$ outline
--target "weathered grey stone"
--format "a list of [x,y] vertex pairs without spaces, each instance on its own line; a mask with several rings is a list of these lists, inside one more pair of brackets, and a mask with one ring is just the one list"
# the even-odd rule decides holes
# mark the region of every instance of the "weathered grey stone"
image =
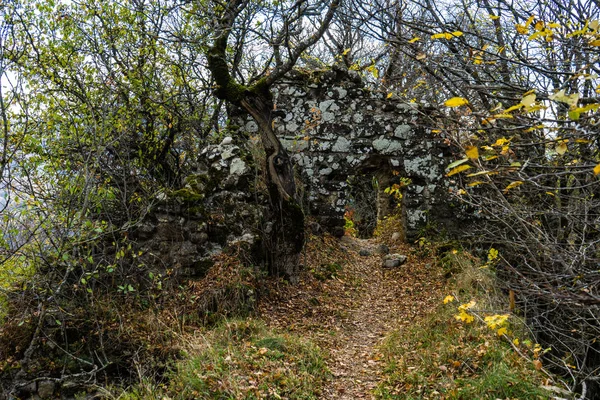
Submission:
[[390,253],[389,247],[384,244],[381,244],[377,246],[374,252],[376,254],[382,255],[386,255]]
[[403,265],[407,260],[407,256],[399,254],[390,254],[386,256],[385,257],[383,261],[383,267],[388,268],[394,268]]
[[362,249],[359,251],[359,255],[362,256],[370,256],[371,254],[372,253],[368,250],[366,249]]
[[351,146],[351,142],[346,138],[342,136],[340,136],[333,145],[331,150],[334,152],[345,152],[343,153],[350,151]]
[[[226,146],[221,153],[221,156],[222,160],[227,160],[231,158],[240,153],[240,150],[238,146]],[[220,164],[224,167],[226,165]]]
[[394,232],[391,237],[392,242],[393,241],[397,241],[401,239],[401,233],[399,232]]
[[40,397],[42,399],[49,399],[53,397],[55,389],[55,382],[45,380],[47,381],[39,381],[37,385],[37,393]]
[[411,139],[413,135],[412,136],[412,132],[413,128],[409,125],[404,124],[396,127],[394,131],[394,136],[401,139]]
[[340,99],[340,100],[345,98],[347,94],[347,90],[343,89],[345,88],[338,87],[334,89],[336,90],[338,95],[338,99]]
[[247,167],[245,162],[239,158],[234,158],[231,162],[230,166],[230,170],[229,172],[231,175],[240,176],[246,173],[248,168]]

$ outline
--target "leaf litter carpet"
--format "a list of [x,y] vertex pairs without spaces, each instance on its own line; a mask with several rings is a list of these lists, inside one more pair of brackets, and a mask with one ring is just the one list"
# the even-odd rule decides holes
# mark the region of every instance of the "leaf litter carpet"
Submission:
[[[270,293],[259,303],[259,314],[270,326],[306,337],[317,343],[325,351],[327,364],[332,376],[330,384],[318,394],[318,398],[329,399],[375,399],[373,391],[379,383],[384,363],[377,348],[389,333],[418,322],[424,315],[428,314],[443,297],[442,289],[444,284],[443,274],[435,265],[433,258],[417,257],[407,244],[398,244],[390,247],[391,253],[408,254],[408,261],[398,268],[382,268],[383,255],[375,254],[379,243],[374,239],[363,240],[345,236],[341,241],[331,238],[312,238],[306,247],[304,258],[304,275],[297,286],[280,283],[270,283]],[[359,256],[360,249],[369,251],[371,255]]]

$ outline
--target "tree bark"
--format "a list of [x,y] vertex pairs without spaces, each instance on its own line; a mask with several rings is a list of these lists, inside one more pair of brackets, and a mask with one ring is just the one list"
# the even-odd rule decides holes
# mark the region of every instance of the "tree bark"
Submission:
[[267,185],[269,192],[272,210],[271,221],[271,229],[265,233],[263,237],[270,274],[278,276],[285,276],[293,282],[297,281],[299,270],[299,259],[304,243],[304,215],[297,198],[294,174],[290,157],[283,147],[273,131],[273,120],[272,113],[274,106],[269,90],[265,88],[263,92],[253,91],[239,102],[242,108],[247,111],[258,124],[262,144],[266,154]]

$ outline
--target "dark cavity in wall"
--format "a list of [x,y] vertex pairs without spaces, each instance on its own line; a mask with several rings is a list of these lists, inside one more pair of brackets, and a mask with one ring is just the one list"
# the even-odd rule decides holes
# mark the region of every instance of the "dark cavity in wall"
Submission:
[[377,193],[378,183],[376,178],[368,173],[362,175],[355,175],[348,178],[347,214],[352,221],[356,232],[356,236],[360,238],[371,238],[377,225]]

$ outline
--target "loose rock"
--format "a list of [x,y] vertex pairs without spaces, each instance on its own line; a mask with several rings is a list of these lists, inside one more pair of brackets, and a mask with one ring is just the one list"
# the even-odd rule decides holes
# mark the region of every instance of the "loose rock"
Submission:
[[393,268],[398,267],[404,264],[407,260],[407,256],[399,254],[390,254],[385,257],[383,263],[383,267],[386,268]]
[[51,381],[40,381],[39,383],[38,381],[37,392],[38,394],[41,399],[48,399],[52,398],[54,393],[55,387],[55,383]]
[[379,244],[373,253],[381,255],[385,255],[389,254],[390,250],[389,247],[384,244]]

